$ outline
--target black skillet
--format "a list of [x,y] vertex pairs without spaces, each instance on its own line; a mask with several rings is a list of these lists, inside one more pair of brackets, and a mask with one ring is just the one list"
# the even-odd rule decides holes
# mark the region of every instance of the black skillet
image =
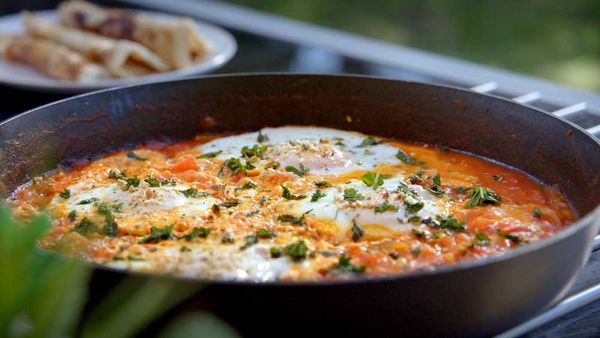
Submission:
[[[557,302],[566,292],[587,259],[599,225],[600,183],[600,143],[577,126],[546,113],[511,101],[454,88],[368,77],[316,75],[235,75],[206,77],[102,91],[65,100],[29,111],[0,124],[0,188],[5,194],[24,181],[55,167],[59,163],[68,164],[70,159],[91,156],[153,138],[185,139],[201,132],[244,131],[289,124],[318,125],[445,146],[483,156],[525,171],[547,184],[558,185],[581,216],[577,223],[547,240],[521,247],[505,255],[405,275],[341,282],[267,283],[210,281],[210,286],[199,293],[187,306],[206,306],[227,320],[246,336],[421,336],[490,336],[510,328]],[[101,290],[122,274],[97,266],[92,283],[93,290]]]

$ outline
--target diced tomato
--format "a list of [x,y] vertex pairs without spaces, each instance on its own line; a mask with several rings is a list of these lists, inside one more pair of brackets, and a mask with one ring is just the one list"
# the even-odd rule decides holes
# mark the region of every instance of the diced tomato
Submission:
[[197,170],[199,169],[198,164],[194,158],[187,158],[171,165],[168,169],[174,172],[182,172],[190,170]]

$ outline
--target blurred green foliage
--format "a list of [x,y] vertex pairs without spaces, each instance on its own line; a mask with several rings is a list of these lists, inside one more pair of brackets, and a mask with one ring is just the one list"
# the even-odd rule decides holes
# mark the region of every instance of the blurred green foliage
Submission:
[[75,260],[44,252],[36,248],[37,241],[49,228],[49,219],[41,215],[27,224],[15,221],[3,206],[0,210],[0,337],[72,337],[97,338],[101,337],[122,338],[135,336],[157,320],[169,315],[167,324],[157,333],[160,338],[198,338],[202,337],[227,338],[238,337],[237,333],[211,314],[198,311],[187,312],[173,318],[169,311],[196,293],[202,286],[198,283],[177,281],[172,279],[129,277],[120,282],[94,307],[86,310],[90,313],[84,317],[82,312],[88,298],[88,284],[92,272],[90,266]]
[[227,0],[232,2],[290,17],[422,49],[542,77],[588,90],[600,91],[600,0],[571,0],[567,1],[551,0],[509,0],[505,1],[491,0],[350,0]]

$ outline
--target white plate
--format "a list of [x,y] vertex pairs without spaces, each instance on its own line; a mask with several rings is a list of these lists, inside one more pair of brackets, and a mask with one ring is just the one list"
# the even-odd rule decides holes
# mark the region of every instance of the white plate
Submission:
[[[237,43],[233,36],[225,30],[211,24],[195,21],[198,30],[209,48],[209,53],[200,59],[196,64],[189,68],[173,71],[158,73],[140,77],[125,79],[111,79],[88,82],[83,82],[60,80],[50,78],[25,65],[10,62],[0,58],[0,83],[23,88],[47,92],[76,93],[106,88],[143,83],[163,81],[204,73],[222,66],[233,57],[237,49]],[[0,33],[13,33],[22,34],[24,31],[19,14],[15,14],[0,17]],[[55,10],[34,12],[36,14],[53,21],[57,20],[57,14]],[[152,12],[151,14],[173,19],[172,15]],[[145,13],[151,12],[139,11]]]

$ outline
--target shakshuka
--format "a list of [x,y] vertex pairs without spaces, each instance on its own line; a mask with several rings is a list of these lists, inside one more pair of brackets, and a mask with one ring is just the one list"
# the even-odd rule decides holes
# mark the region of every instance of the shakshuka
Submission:
[[39,242],[42,248],[118,269],[183,276],[192,278],[264,281],[285,280],[292,281],[354,278],[406,273],[504,253],[513,248],[548,237],[576,220],[577,215],[556,187],[547,186],[519,171],[467,154],[437,146],[407,143],[358,133],[317,127],[286,126],[237,135],[200,135],[191,140],[175,143],[149,142],[136,149],[114,152],[95,160],[56,170],[22,185],[9,198],[8,203],[18,217],[28,218],[41,213],[50,214],[53,229]]

